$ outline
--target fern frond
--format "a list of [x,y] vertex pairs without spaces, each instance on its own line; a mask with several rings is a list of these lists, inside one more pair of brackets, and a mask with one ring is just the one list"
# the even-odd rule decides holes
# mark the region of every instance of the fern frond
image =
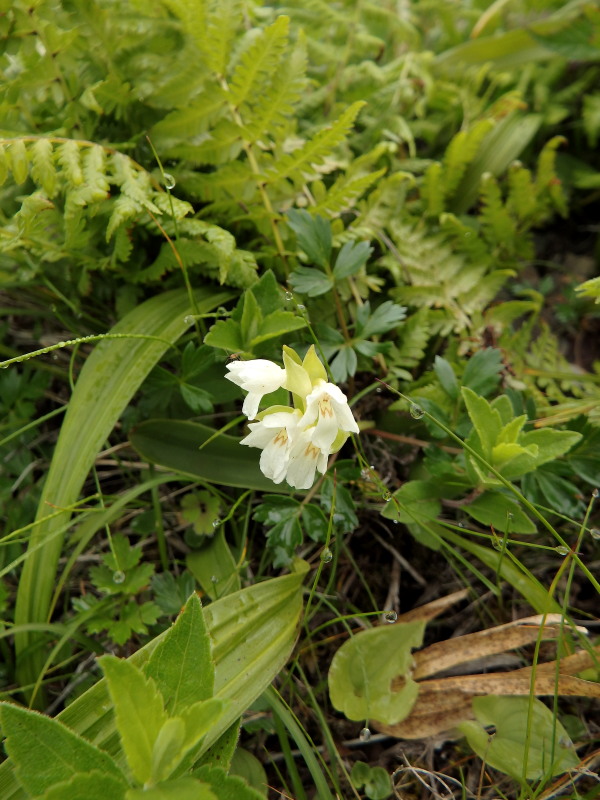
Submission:
[[353,206],[358,198],[362,196],[375,182],[382,178],[386,171],[385,168],[372,173],[356,177],[352,177],[344,174],[339,177],[315,206],[309,209],[311,214],[319,214],[325,217],[330,217],[340,214]]
[[507,246],[515,241],[516,235],[516,226],[507,211],[502,199],[498,183],[491,173],[487,173],[482,176],[481,183],[481,191],[482,209],[480,218],[483,231],[488,241],[495,245]]
[[233,41],[237,30],[243,20],[243,8],[241,0],[218,0],[209,11],[207,22],[207,39],[210,45],[204,52],[205,61],[209,69],[218,76],[224,76],[230,59]]
[[55,195],[57,186],[57,177],[53,162],[54,151],[52,142],[46,138],[40,138],[35,141],[31,147],[31,157],[32,161],[31,176],[43,189],[47,197],[51,198]]
[[17,185],[23,184],[27,179],[29,172],[29,162],[27,150],[25,143],[21,137],[8,142],[8,149],[9,161],[14,180]]
[[433,162],[426,170],[421,188],[421,195],[424,207],[424,212],[429,216],[438,217],[443,211],[445,206],[444,197],[443,168],[440,162]]
[[209,49],[209,44],[207,34],[208,9],[206,0],[162,0],[163,5],[174,15],[180,19],[183,24],[184,30],[193,40],[199,50],[203,53]]
[[288,43],[289,17],[280,15],[272,24],[258,34],[252,44],[243,54],[236,67],[229,83],[230,100],[237,109],[249,99],[252,104],[254,98],[259,96],[264,89],[270,82],[278,67]]
[[567,207],[566,200],[561,182],[557,176],[555,170],[556,154],[556,149],[567,141],[563,136],[555,136],[546,143],[542,149],[538,161],[535,183],[536,193],[540,196],[547,191],[555,208],[562,216],[566,217],[568,212]]
[[515,162],[510,168],[508,176],[508,182],[509,190],[506,205],[514,214],[518,220],[523,221],[530,220],[534,217],[537,205],[535,188],[530,170],[524,168],[520,162]]
[[444,197],[450,197],[454,193],[463,177],[468,166],[476,156],[483,140],[493,127],[493,122],[487,118],[474,123],[472,127],[455,135],[448,146],[443,160],[444,186]]
[[[134,202],[139,207],[145,208],[155,214],[161,214],[161,210],[149,199],[152,195],[151,177],[146,171],[139,169],[134,169],[131,159],[121,153],[112,153],[111,164],[114,182],[120,187],[122,195]],[[130,206],[126,203],[122,203],[123,209]]]
[[84,178],[81,166],[81,150],[77,143],[73,140],[68,140],[57,147],[57,160],[61,167],[63,175],[66,179],[68,184],[73,187],[79,186],[83,183]]
[[426,309],[421,309],[407,318],[399,330],[398,335],[398,344],[393,348],[394,354],[394,362],[400,366],[409,369],[416,367],[424,358],[427,344],[431,334],[428,319],[428,313]]
[[213,84],[208,84],[203,87],[202,94],[182,108],[178,108],[168,114],[151,128],[150,137],[157,147],[167,149],[181,142],[192,143],[200,143],[210,127],[222,113],[226,106],[226,95],[220,86]]
[[276,167],[269,169],[265,175],[265,183],[272,183],[285,179],[294,181],[299,179],[303,180],[304,172],[312,172],[314,164],[321,164],[324,160],[348,135],[361,108],[365,105],[364,101],[357,101],[350,106],[334,123],[319,132],[310,140],[297,150],[278,159]]

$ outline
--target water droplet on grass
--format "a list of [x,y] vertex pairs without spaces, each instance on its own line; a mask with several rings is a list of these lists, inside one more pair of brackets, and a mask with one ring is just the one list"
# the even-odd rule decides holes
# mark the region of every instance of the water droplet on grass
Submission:
[[126,577],[124,572],[120,570],[118,570],[113,573],[112,579],[115,584],[120,584],[124,583]]
[[290,301],[293,300],[293,292],[289,291],[286,291],[284,295],[286,301]]
[[212,575],[210,579],[213,584],[215,584],[218,582],[218,578],[216,575]]
[[364,727],[360,732],[359,737],[361,741],[369,741],[371,737],[371,732],[369,728],[368,727]]
[[593,539],[599,540],[600,538],[600,529],[596,528],[591,528],[589,532]]
[[598,497],[600,494],[600,489],[596,488],[592,491],[592,496],[594,499]]
[[333,554],[329,547],[325,547],[322,551],[320,555],[320,560],[324,563],[329,563],[331,562],[333,558]]
[[570,552],[569,548],[565,546],[561,545],[556,547],[555,550],[559,555],[567,556]]
[[395,623],[397,620],[398,616],[396,612],[392,610],[391,610],[384,612],[384,618],[385,622],[390,623]]
[[386,491],[382,494],[382,498],[385,502],[389,502],[392,498],[392,494],[390,491]]
[[176,181],[173,175],[169,173],[165,172],[163,176],[165,187],[169,190],[173,189],[176,185]]
[[424,410],[419,406],[417,404],[411,403],[409,410],[410,415],[415,419],[421,419],[424,415]]
[[305,311],[306,309],[305,305],[301,304],[298,304],[297,306],[297,310],[301,312]]
[[193,323],[194,321],[194,316],[190,315],[186,315],[183,320],[184,324],[188,325]]
[[215,518],[212,523],[212,527],[215,529],[219,527],[220,526],[222,521],[221,520],[220,518]]

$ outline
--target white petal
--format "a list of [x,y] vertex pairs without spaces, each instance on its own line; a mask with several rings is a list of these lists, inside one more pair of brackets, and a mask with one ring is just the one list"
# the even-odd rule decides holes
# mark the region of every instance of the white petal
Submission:
[[261,422],[249,424],[251,431],[240,443],[252,447],[265,448],[274,437],[274,432],[271,430],[264,427]]
[[246,415],[250,419],[256,418],[260,402],[262,398],[262,393],[249,392],[244,400],[242,408],[242,413]]
[[315,446],[325,453],[329,455],[330,448],[338,433],[339,428],[335,417],[320,415],[312,439]]

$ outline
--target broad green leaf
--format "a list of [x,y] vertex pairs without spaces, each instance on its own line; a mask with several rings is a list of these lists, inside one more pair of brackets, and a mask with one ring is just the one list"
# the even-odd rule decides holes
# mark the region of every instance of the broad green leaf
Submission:
[[154,745],[161,729],[167,720],[163,699],[153,680],[147,678],[142,671],[127,660],[106,655],[98,659],[106,679],[111,700],[114,705],[117,725],[126,759],[132,773],[137,781],[143,784],[151,778]]
[[265,769],[262,764],[254,754],[241,747],[237,747],[233,756],[229,773],[230,777],[237,777],[243,779],[246,784],[257,791],[262,797],[266,797],[268,790],[268,780]]
[[[0,723],[6,739],[5,748],[15,768],[17,779],[27,793],[33,796],[41,795],[55,784],[65,782],[82,772],[98,771],[112,777],[121,785],[125,785],[124,777],[111,757],[60,722],[33,711],[3,701],[0,705]],[[0,793],[3,800],[7,796]]]
[[[479,722],[469,721],[462,722],[458,727],[466,736],[470,745],[485,763],[519,780],[537,780],[561,774],[577,766],[579,759],[573,744],[561,723],[553,718],[552,712],[538,698],[496,696],[492,695],[473,699],[473,709]],[[490,735],[484,728],[494,726],[497,732]],[[527,765],[524,764],[527,748]],[[529,720],[529,709],[533,714]]]
[[210,329],[204,339],[205,344],[215,347],[234,352],[243,351],[246,344],[242,335],[240,323],[236,320],[231,318],[226,320],[218,320]]
[[252,349],[259,344],[272,338],[286,334],[300,329],[306,327],[306,321],[293,312],[281,310],[277,310],[267,315],[262,321],[257,332],[251,342]]
[[536,532],[536,526],[515,501],[500,492],[489,491],[481,495],[472,502],[464,505],[463,510],[477,521],[487,526],[493,526],[496,531],[527,534]]
[[126,785],[110,775],[95,771],[75,774],[69,781],[56,784],[44,794],[42,800],[108,800],[124,800],[126,789]]
[[359,316],[360,324],[357,321],[357,329],[359,330],[361,338],[367,339],[375,335],[383,334],[398,326],[406,317],[406,308],[391,301],[385,301],[374,309],[372,313],[370,311],[370,305],[368,301],[361,308],[362,313],[368,316],[364,322]]
[[200,601],[196,594],[191,594],[184,609],[153,651],[144,670],[146,676],[152,678],[165,700],[166,708],[170,714],[177,714],[197,702],[212,697],[214,686],[214,667],[212,659],[210,641],[206,628]]
[[221,527],[213,537],[207,539],[200,547],[189,552],[186,557],[186,564],[206,594],[213,600],[241,589],[241,584],[237,564],[225,539],[224,532]]
[[220,798],[204,783],[193,778],[186,777],[171,781],[166,782],[149,788],[145,787],[142,789],[130,789],[125,796],[125,800],[220,800]]
[[[215,695],[230,701],[223,715],[198,746],[197,759],[221,737],[268,686],[286,663],[296,640],[302,605],[302,584],[308,568],[305,562],[299,562],[298,569],[289,575],[256,584],[212,603],[204,611],[205,621],[212,641],[215,666]],[[61,721],[105,750],[122,764],[122,750],[116,729],[114,712],[105,680],[101,681],[75,700],[60,715]],[[0,765],[0,797],[4,800],[24,800],[26,796],[19,787],[14,771],[14,762],[10,759]],[[142,668],[152,652],[166,634],[163,633],[130,657],[130,662]]]
[[[191,325],[190,313],[205,313],[228,300],[231,294],[205,289],[195,294],[196,308],[191,307],[187,293],[182,290],[162,293],[141,304],[116,324],[110,333],[150,335],[161,339],[121,339],[105,340],[97,345],[82,369],[70,400],[39,502],[35,526],[30,535],[27,555],[20,580],[15,611],[15,624],[20,625],[46,621],[65,530],[70,516],[70,510],[47,520],[49,507],[69,509],[77,499],[92,464],[121,414],[147,375],[171,344],[175,342]],[[36,681],[44,656],[43,650],[33,648],[34,654],[20,655],[18,668],[21,685],[25,686]],[[21,654],[34,643],[39,634],[27,631],[15,636],[17,654]]]
[[305,252],[311,262],[322,267],[328,266],[330,261],[332,245],[331,228],[330,223],[318,215],[314,217],[305,210],[292,209],[288,213],[288,224],[296,234],[299,247]]
[[[332,704],[337,710],[341,711],[350,719],[358,721],[371,719],[388,724],[395,724],[408,716],[418,694],[418,685],[410,676],[412,661],[411,649],[421,646],[425,627],[425,622],[412,622],[375,628],[360,632],[344,643],[334,655],[328,675],[329,692]],[[403,679],[401,688],[396,691],[392,691],[392,680],[398,677]]]
[[263,316],[257,301],[252,291],[248,289],[244,294],[242,314],[240,322],[244,350],[251,350],[251,343],[257,334],[263,319]]
[[265,795],[250,787],[242,778],[234,776],[228,776],[223,769],[213,767],[203,766],[194,772],[194,775],[204,782],[206,782],[216,794],[219,800],[264,800]]
[[[240,445],[239,440],[224,434],[215,435],[216,431],[199,423],[180,420],[156,420],[148,420],[136,427],[130,434],[130,441],[141,457],[152,463],[161,465],[197,480],[249,489],[277,492],[279,488],[260,472],[257,450]],[[205,445],[214,436],[213,440]]]
[[536,458],[536,467],[542,464],[557,458],[566,453],[581,440],[583,434],[572,431],[560,431],[548,428],[538,430],[530,431],[523,434],[519,439],[519,443],[525,447],[536,446],[538,449],[538,454]]

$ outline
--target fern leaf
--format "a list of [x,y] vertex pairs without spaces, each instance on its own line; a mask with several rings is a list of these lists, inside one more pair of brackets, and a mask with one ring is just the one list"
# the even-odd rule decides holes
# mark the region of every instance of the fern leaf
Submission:
[[243,148],[242,129],[235,122],[223,119],[213,127],[211,131],[203,136],[201,142],[197,144],[180,144],[166,150],[169,156],[181,158],[195,164],[220,164],[235,159]]
[[549,194],[554,206],[563,217],[568,216],[568,210],[566,200],[561,182],[557,176],[555,171],[556,151],[558,147],[566,142],[565,138],[561,136],[555,136],[545,144],[539,156],[535,182],[537,194],[541,196],[545,189]]
[[81,193],[82,205],[100,200],[107,197],[109,190],[109,183],[106,174],[106,158],[104,149],[97,144],[85,149],[83,153],[83,174],[85,183]]
[[275,74],[288,43],[289,17],[280,15],[272,24],[258,34],[254,41],[242,56],[240,61],[236,67],[229,85],[231,102],[238,108],[250,98],[252,103],[253,98],[258,97]]
[[340,176],[314,207],[310,208],[310,213],[314,215],[319,214],[326,217],[337,215],[351,208],[359,197],[363,195],[369,188],[385,174],[386,169],[384,168],[372,173],[357,177]]
[[126,222],[138,216],[142,210],[142,206],[131,197],[125,194],[122,194],[114,201],[112,214],[109,219],[106,231],[106,241],[109,242],[116,230]]
[[482,229],[488,241],[495,245],[501,245],[506,248],[511,248],[515,240],[516,234],[516,228],[503,203],[498,183],[491,173],[485,173],[481,180],[481,198],[483,205],[481,216]]
[[[122,193],[136,203],[138,207],[143,207],[155,214],[161,214],[161,209],[150,199],[153,194],[150,175],[143,170],[134,168],[133,163],[130,158],[119,152],[112,154],[111,161],[114,182],[120,187]],[[123,208],[129,208],[128,204],[124,203]]]
[[28,153],[23,139],[13,139],[8,146],[8,150],[11,168],[14,180],[17,185],[23,184],[28,179],[29,170]]
[[210,10],[207,21],[207,39],[210,45],[204,52],[206,64],[217,76],[224,76],[230,59],[233,40],[237,30],[243,19],[243,10],[241,0],[220,0]]
[[394,363],[407,368],[414,368],[424,359],[426,347],[430,337],[430,328],[428,322],[428,313],[426,309],[421,309],[408,317],[399,330],[398,335],[398,345],[394,349]]
[[421,190],[421,195],[424,206],[424,212],[429,216],[437,217],[444,211],[444,189],[442,177],[443,171],[442,165],[438,162],[433,162],[427,169],[425,173]]
[[325,158],[347,137],[361,108],[366,104],[362,101],[357,101],[350,106],[333,124],[320,131],[310,140],[297,150],[280,158],[276,166],[267,171],[264,181],[271,183],[285,179],[303,179],[303,172],[312,172],[314,164],[321,164]]
[[488,119],[477,121],[469,130],[461,131],[451,140],[444,157],[444,195],[449,198],[456,190],[468,166],[478,153],[481,143],[493,126],[493,122]]
[[81,164],[81,155],[80,146],[73,140],[69,140],[59,145],[57,152],[57,160],[62,168],[62,174],[66,177],[68,184],[72,187],[80,186],[84,180]]
[[226,96],[223,90],[217,85],[204,86],[202,94],[184,107],[176,109],[168,114],[153,127],[150,132],[150,137],[154,143],[162,148],[168,148],[180,142],[198,143],[225,108],[226,102]]
[[9,163],[6,151],[3,144],[0,143],[0,186],[2,186],[6,180],[8,176],[9,168]]
[[518,220],[524,221],[533,219],[536,209],[536,194],[530,170],[524,168],[520,162],[515,162],[510,168],[508,177],[509,191],[506,204],[509,209],[513,211]]
[[54,151],[52,142],[46,138],[39,138],[32,144],[31,151],[32,167],[31,172],[32,178],[41,186],[48,197],[52,198],[56,192],[57,182],[57,177],[55,168],[53,162]]
[[193,40],[200,51],[204,52],[208,50],[207,31],[207,22],[208,10],[205,0],[162,0],[163,5],[167,7],[169,11],[181,20],[185,31]]
[[306,86],[306,52],[304,44],[304,37],[300,37],[301,41],[272,77],[270,85],[265,87],[259,96],[252,99],[252,105],[247,104],[242,108],[243,128],[243,137],[252,144],[267,134],[271,136],[281,127],[287,123],[289,118],[295,113],[295,104],[299,101]]

